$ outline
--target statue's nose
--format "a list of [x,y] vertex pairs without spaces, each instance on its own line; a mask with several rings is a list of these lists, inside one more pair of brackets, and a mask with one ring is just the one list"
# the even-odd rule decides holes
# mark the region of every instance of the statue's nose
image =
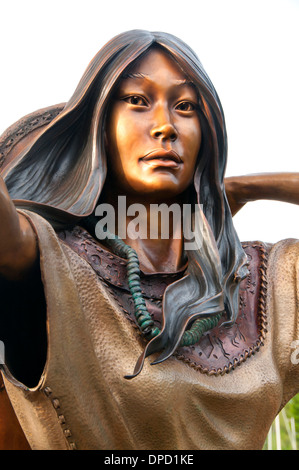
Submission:
[[154,126],[151,132],[151,136],[156,139],[167,140],[175,141],[177,138],[177,133],[175,127],[170,123],[166,123],[156,126]]

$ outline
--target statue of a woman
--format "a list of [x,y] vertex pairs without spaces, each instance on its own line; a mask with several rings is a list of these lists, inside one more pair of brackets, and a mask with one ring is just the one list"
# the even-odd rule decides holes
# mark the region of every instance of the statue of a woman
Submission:
[[[227,146],[224,116],[217,93],[197,57],[187,45],[171,35],[137,30],[122,34],[111,40],[93,59],[70,100],[58,115],[3,166],[0,199],[0,240],[1,304],[0,335],[5,347],[5,363],[2,368],[6,390],[31,449],[261,449],[273,419],[282,407],[299,389],[299,367],[292,358],[293,346],[298,338],[298,292],[295,287],[298,271],[299,244],[291,239],[270,247],[261,243],[241,244],[234,229],[224,186]],[[163,221],[157,217],[155,238],[150,232],[153,216],[169,214],[165,209],[176,208],[180,215],[172,225],[167,237],[163,236]],[[102,226],[97,216],[104,209],[112,208],[115,215],[113,233]],[[141,214],[138,220],[143,236],[136,237],[136,206]],[[235,204],[236,211],[246,200],[242,199]]]

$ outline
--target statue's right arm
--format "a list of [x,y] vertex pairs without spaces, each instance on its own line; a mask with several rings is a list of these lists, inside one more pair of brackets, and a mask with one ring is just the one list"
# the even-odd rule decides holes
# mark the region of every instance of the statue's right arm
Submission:
[[28,221],[23,215],[18,213],[10,197],[5,184],[0,175],[0,275],[9,280],[21,280],[25,278],[35,264],[38,257],[38,249],[35,234],[32,227]]

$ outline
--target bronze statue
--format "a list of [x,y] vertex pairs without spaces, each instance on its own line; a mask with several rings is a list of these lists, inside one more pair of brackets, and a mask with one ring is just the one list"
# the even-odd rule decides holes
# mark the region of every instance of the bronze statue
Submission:
[[[0,321],[1,340],[5,343],[5,363],[1,367],[7,392],[31,449],[261,449],[273,419],[286,402],[299,391],[299,367],[291,358],[294,343],[298,338],[298,302],[295,285],[299,246],[293,239],[271,246],[258,242],[240,244],[231,217],[244,203],[259,197],[299,203],[298,174],[262,175],[229,179],[224,183],[227,148],[224,114],[217,93],[194,52],[182,41],[168,34],[136,30],[119,35],[104,46],[89,65],[71,99],[64,106],[36,113],[44,121],[35,129],[24,132],[24,122],[14,127],[16,141],[9,152],[3,151],[0,202],[0,259],[2,314]],[[163,220],[159,219],[156,237],[148,236],[150,208],[162,206],[191,209],[189,222],[193,238],[192,248],[186,249],[186,233],[175,236],[184,223],[182,217],[173,225],[168,237],[162,237]],[[135,237],[130,230],[134,218],[132,212],[123,213],[119,205],[119,197],[125,197],[127,206],[146,208],[138,223],[147,227],[143,237]],[[98,206],[113,208],[116,215],[115,233],[98,229]],[[6,144],[12,133],[11,128],[1,141]]]

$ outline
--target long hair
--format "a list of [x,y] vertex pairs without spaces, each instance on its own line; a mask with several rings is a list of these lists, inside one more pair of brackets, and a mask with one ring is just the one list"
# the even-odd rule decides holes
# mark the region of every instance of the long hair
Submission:
[[200,246],[188,252],[188,269],[186,275],[166,289],[163,300],[163,327],[161,333],[149,342],[139,362],[140,368],[146,356],[158,351],[162,352],[155,363],[161,362],[169,357],[178,346],[185,330],[195,319],[218,314],[225,309],[227,314],[227,323],[232,325],[238,313],[239,285],[247,273],[246,257],[235,231],[224,188],[224,177],[227,155],[227,139],[224,115],[219,98],[201,63],[189,46],[179,39],[166,33],[134,30],[116,36],[103,47],[90,63],[71,98],[63,110],[45,129],[39,137],[4,169],[4,178],[10,194],[17,206],[35,211],[50,221],[55,228],[64,227],[76,223],[93,213],[102,191],[107,173],[107,165],[104,140],[106,116],[110,100],[121,78],[135,62],[153,46],[157,45],[169,53],[196,87],[199,96],[200,118],[203,138],[194,178],[193,192],[199,217],[194,219],[194,229],[201,241]]

